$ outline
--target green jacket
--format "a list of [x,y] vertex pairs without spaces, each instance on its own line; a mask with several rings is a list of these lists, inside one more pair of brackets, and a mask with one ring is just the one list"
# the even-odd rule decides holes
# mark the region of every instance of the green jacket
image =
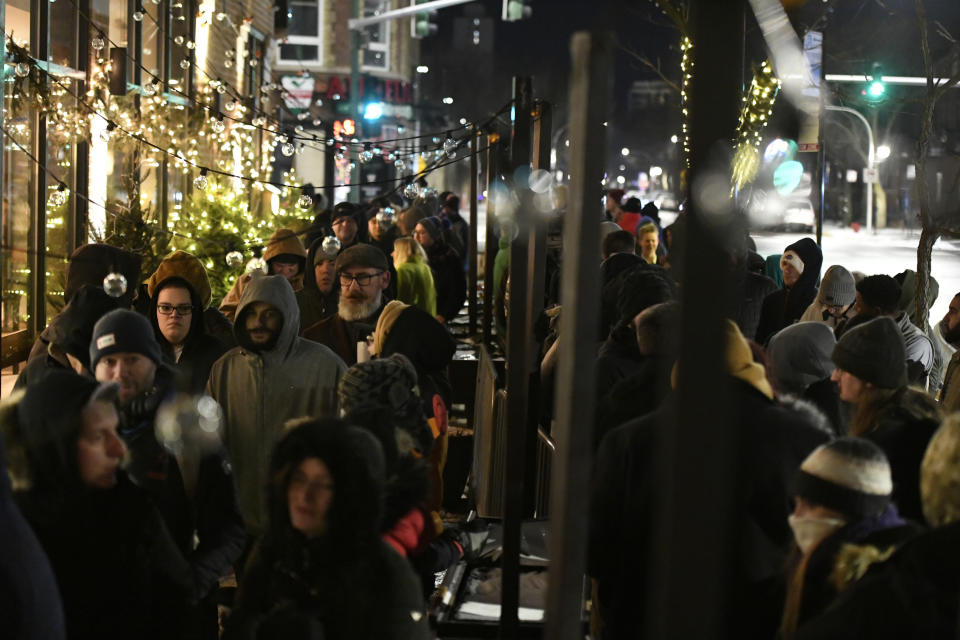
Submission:
[[283,323],[277,343],[272,350],[261,353],[251,351],[242,346],[248,343],[242,321],[235,323],[234,331],[240,345],[229,351],[213,365],[206,392],[221,405],[224,416],[224,438],[233,467],[241,509],[248,531],[255,535],[261,533],[267,520],[265,505],[269,460],[274,444],[288,420],[305,416],[331,417],[336,415],[336,389],[346,366],[342,359],[325,346],[299,337],[299,310],[293,289],[283,276],[254,276],[244,289],[237,307],[237,319],[242,320],[244,308],[255,301],[264,301],[279,309],[283,316]]
[[436,316],[436,290],[432,273],[428,263],[420,261],[410,261],[396,265],[397,281],[397,299],[404,303],[418,307],[432,316]]

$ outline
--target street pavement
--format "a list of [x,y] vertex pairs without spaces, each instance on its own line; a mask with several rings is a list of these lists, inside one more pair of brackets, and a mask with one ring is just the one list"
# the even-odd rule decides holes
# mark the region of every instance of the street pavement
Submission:
[[[834,264],[840,264],[852,271],[860,271],[867,275],[884,274],[892,276],[906,269],[916,270],[917,262],[916,252],[920,234],[920,230],[883,229],[869,234],[862,229],[858,233],[850,228],[824,226],[822,249],[824,255],[823,270]],[[941,240],[934,247],[932,258],[932,275],[939,283],[940,293],[932,309],[930,319],[937,322],[945,315],[950,301],[960,290],[960,242]],[[765,257],[770,254],[781,253],[785,247],[803,237],[816,238],[812,234],[793,233],[753,232],[752,236],[756,243],[758,253]]]

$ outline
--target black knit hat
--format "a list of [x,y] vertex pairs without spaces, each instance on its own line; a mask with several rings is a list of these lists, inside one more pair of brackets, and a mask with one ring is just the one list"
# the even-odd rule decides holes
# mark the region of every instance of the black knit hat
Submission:
[[397,411],[405,407],[414,394],[414,388],[417,383],[417,372],[408,358],[401,354],[395,354],[389,357],[371,360],[353,366],[345,372],[340,381],[338,391],[340,407],[346,416],[358,410],[387,407]]
[[860,438],[847,437],[837,439],[814,450],[801,464],[796,481],[796,495],[813,504],[823,506],[843,514],[850,523],[882,514],[890,503],[893,486],[889,462],[881,449],[871,441]]
[[66,300],[70,300],[83,284],[102,285],[104,279],[110,272],[118,272],[124,275],[128,284],[127,289],[121,299],[128,307],[140,281],[141,255],[110,245],[96,243],[81,246],[71,254],[67,268],[66,282],[64,292]]
[[906,353],[903,336],[895,322],[890,317],[882,316],[864,323],[845,332],[839,340],[832,353],[832,359],[838,368],[848,372],[864,381],[884,389],[894,389],[907,384]]
[[422,219],[418,222],[430,235],[434,241],[443,241],[443,232],[451,227],[449,220],[440,216],[433,215]]
[[90,368],[95,368],[101,357],[114,353],[139,353],[152,360],[155,364],[160,365],[162,361],[162,352],[149,322],[145,317],[135,312],[123,309],[117,309],[106,314],[94,326],[92,338],[89,346]]
[[865,278],[856,284],[856,289],[861,295],[863,302],[883,314],[893,313],[897,310],[901,292],[901,286],[893,277],[886,275],[873,275]]

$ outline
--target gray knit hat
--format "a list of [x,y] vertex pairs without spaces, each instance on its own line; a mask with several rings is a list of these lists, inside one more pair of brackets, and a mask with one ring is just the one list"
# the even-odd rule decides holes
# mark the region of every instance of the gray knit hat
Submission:
[[826,270],[819,289],[818,300],[821,304],[833,307],[847,306],[856,300],[856,288],[853,276],[847,269],[840,265],[833,265]]
[[844,333],[833,350],[832,359],[837,367],[877,387],[888,389],[898,388],[907,384],[906,353],[903,337],[897,324],[890,317],[882,316],[859,325]]

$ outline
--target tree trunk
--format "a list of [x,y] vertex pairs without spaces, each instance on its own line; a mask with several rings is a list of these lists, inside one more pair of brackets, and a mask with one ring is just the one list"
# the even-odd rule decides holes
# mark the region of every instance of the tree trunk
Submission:
[[923,100],[920,121],[920,132],[917,143],[916,178],[915,185],[916,195],[920,210],[919,215],[922,229],[917,251],[917,273],[915,293],[915,320],[918,327],[925,329],[928,320],[929,308],[927,301],[932,262],[932,249],[939,236],[938,226],[930,210],[929,193],[926,178],[926,168],[933,125],[933,118],[935,106],[938,96],[933,81],[934,69],[930,54],[925,6],[924,0],[915,0],[924,72],[927,78],[926,91]]

